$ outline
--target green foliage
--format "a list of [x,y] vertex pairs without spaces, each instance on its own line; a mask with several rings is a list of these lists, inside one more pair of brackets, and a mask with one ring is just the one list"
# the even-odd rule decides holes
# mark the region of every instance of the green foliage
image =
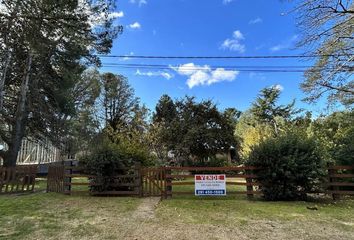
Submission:
[[[224,155],[215,155],[217,156],[213,156],[207,159],[200,160],[198,159],[187,159],[189,160],[184,163],[188,166],[199,167],[222,167],[229,166],[230,164],[228,158],[228,156]],[[207,170],[203,171],[191,171],[191,174],[220,174],[220,171],[216,171]]]
[[[112,142],[111,137],[105,132],[100,134],[95,140],[96,144],[91,145],[92,149],[89,154],[84,155],[79,161],[86,164],[92,162],[95,166],[95,162],[99,162],[103,161],[100,157],[107,155],[108,158],[118,162],[112,165],[118,164],[117,167],[132,167],[135,163],[139,163],[144,166],[150,166],[154,164],[155,160],[151,154],[147,146],[141,143],[133,141],[129,141],[128,139],[120,139]],[[96,143],[99,142],[99,144]],[[99,174],[99,172],[96,173]]]
[[[130,160],[130,162],[139,162],[145,165],[154,165],[154,158],[150,151],[148,141],[148,132],[149,128],[148,119],[149,110],[144,105],[140,105],[140,100],[134,95],[134,90],[130,85],[127,78],[121,75],[117,75],[108,72],[99,76],[101,99],[103,101],[97,101],[97,108],[102,109],[101,116],[104,121],[104,127],[99,134],[97,133],[99,140],[95,140],[111,147],[108,149],[114,149],[112,155],[123,156],[125,160]],[[101,149],[103,146],[95,146],[96,142],[91,142],[93,149]]]
[[187,163],[188,166],[203,167],[220,167],[227,166],[229,165],[229,161],[227,156],[226,155],[222,155],[220,156],[213,156],[205,160],[190,160]]
[[[175,156],[175,161],[182,165],[187,163],[191,164],[206,161],[217,154],[227,153],[231,146],[238,147],[237,143],[233,135],[234,127],[233,121],[235,114],[230,111],[226,114],[220,112],[212,101],[208,100],[200,102],[196,102],[194,97],[189,97],[173,102],[164,95],[156,108],[159,114],[155,114],[155,120],[154,125],[159,124],[161,127],[157,133],[157,140],[162,143],[167,152],[172,151]],[[175,109],[175,113],[172,116],[165,111],[161,111],[158,109]],[[165,113],[164,115],[160,113]]]
[[320,153],[319,153],[314,139],[305,136],[301,134],[288,133],[275,138],[268,139],[255,146],[250,154],[247,164],[262,168],[256,172],[259,177],[258,181],[262,184],[261,188],[266,200],[294,200],[305,197],[307,191],[315,189],[318,185],[319,179],[324,173],[324,163]]
[[334,160],[340,165],[354,165],[354,125],[352,125],[352,127],[346,130],[343,135],[337,139],[337,145],[332,153],[333,157]]
[[65,151],[68,155],[73,156],[78,153],[87,152],[92,141],[99,131],[100,125],[99,121],[96,115],[97,109],[95,103],[99,96],[101,90],[100,75],[97,69],[90,68],[84,71],[71,94],[76,96],[76,114],[72,118],[68,119],[63,127],[63,132],[65,131],[64,137],[62,139],[65,145]]
[[88,174],[98,176],[89,180],[95,184],[95,186],[91,186],[90,190],[94,192],[101,191],[105,191],[122,190],[121,188],[114,186],[114,176],[119,175],[125,174],[127,171],[122,169],[129,166],[133,163],[133,159],[126,158],[126,157],[120,150],[120,148],[113,144],[106,141],[107,142],[103,144],[96,149],[90,154],[80,159],[80,165],[84,166],[85,172]]
[[314,136],[321,147],[325,156],[327,160],[342,165],[354,165],[354,141],[354,111],[348,111],[336,112],[330,115],[325,117],[321,117],[314,121],[309,129],[309,134]]
[[153,121],[157,123],[158,122],[163,122],[167,124],[173,121],[174,118],[176,117],[177,113],[176,107],[172,99],[166,94],[162,95],[157,104],[155,108],[155,112],[153,116]]
[[151,152],[147,144],[146,143],[142,143],[126,140],[128,139],[121,139],[121,140],[118,145],[118,149],[119,148],[121,153],[128,159],[132,159],[134,163],[138,162],[142,164],[140,165],[147,166],[152,166],[156,165],[156,161],[155,157]]
[[296,121],[300,125],[302,125],[302,117],[295,118],[296,115],[302,111],[295,108],[295,101],[289,104],[284,105],[280,105],[277,103],[279,99],[281,91],[277,86],[271,86],[261,90],[259,95],[253,103],[250,109],[241,115],[236,123],[235,134],[241,141],[240,154],[243,159],[247,159],[252,147],[269,138],[273,138],[284,132],[290,131]]
[[251,151],[252,147],[269,138],[274,136],[274,131],[272,127],[266,124],[259,123],[252,114],[248,110],[241,115],[239,120],[236,124],[235,135],[240,138],[240,154],[243,159],[247,159],[249,154]]
[[277,102],[280,96],[281,90],[275,86],[266,88],[262,89],[259,95],[255,101],[250,109],[250,111],[253,115],[256,121],[260,123],[268,124],[274,128],[275,135],[278,135],[280,130],[278,121],[288,121],[296,114],[301,111],[294,108],[295,100],[291,103],[286,105],[277,105]]
[[127,141],[121,141],[118,143],[114,143],[107,137],[103,136],[100,144],[93,149],[90,154],[83,156],[80,160],[80,165],[82,165],[87,173],[92,175],[96,175],[95,182],[98,186],[91,187],[91,191],[102,191],[121,190],[126,188],[112,186],[115,181],[114,176],[128,173],[128,170],[124,169],[133,167],[137,163],[141,163],[141,165],[151,165],[154,163],[154,159],[146,148]]
[[48,138],[54,143],[60,146],[63,134],[62,128],[66,121],[74,116],[78,99],[87,89],[83,88],[75,93],[75,89],[83,71],[90,65],[100,66],[100,61],[97,54],[105,54],[109,53],[114,38],[122,31],[122,27],[114,25],[114,18],[108,16],[114,8],[114,2],[110,0],[84,1],[67,0],[63,1],[49,0],[37,0],[25,1],[1,0],[0,5],[1,11],[0,20],[0,125],[7,127],[0,130],[0,139],[8,145],[8,151],[0,150],[0,156],[4,159],[7,166],[15,165],[22,138],[27,135],[36,138]]
[[104,143],[97,147],[97,149],[94,149],[90,155],[84,156],[80,159],[80,164],[85,167],[85,171],[87,171],[87,173],[99,176],[105,176],[110,177],[119,174],[123,173],[121,169],[132,165],[133,159],[129,158],[122,152],[120,147],[107,141]]
[[128,125],[130,125],[136,115],[141,109],[139,103],[139,99],[135,97],[134,90],[130,85],[127,78],[121,75],[116,75],[112,73],[106,73],[101,76],[102,86],[103,86],[102,91],[103,104],[102,107],[104,111],[104,117],[106,125],[112,129],[116,133],[124,131]]

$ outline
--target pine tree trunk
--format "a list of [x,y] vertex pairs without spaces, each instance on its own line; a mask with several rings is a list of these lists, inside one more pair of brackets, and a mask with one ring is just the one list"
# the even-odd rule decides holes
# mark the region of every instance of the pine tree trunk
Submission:
[[10,32],[11,33],[9,29],[11,28],[19,7],[19,0],[18,2],[17,0],[15,9],[11,14],[11,21],[8,22],[7,27],[9,34],[5,35],[4,43],[3,43],[6,49],[4,56],[5,56],[3,68],[1,73],[0,84],[0,114],[3,108],[4,94],[4,89],[7,72],[11,61],[12,55],[10,49],[9,43],[11,36]]
[[11,59],[11,55],[9,51],[6,55],[7,55],[6,60],[4,66],[4,68],[1,75],[0,84],[0,112],[1,112],[3,108],[4,92],[5,81],[9,64],[10,64]]
[[17,107],[16,113],[16,117],[14,127],[11,134],[11,140],[9,144],[9,149],[5,155],[4,164],[5,167],[11,167],[16,166],[16,163],[19,150],[21,146],[21,142],[25,132],[25,127],[28,114],[26,109],[27,95],[31,69],[32,63],[32,57],[30,53],[27,60],[27,64],[21,85],[19,100]]

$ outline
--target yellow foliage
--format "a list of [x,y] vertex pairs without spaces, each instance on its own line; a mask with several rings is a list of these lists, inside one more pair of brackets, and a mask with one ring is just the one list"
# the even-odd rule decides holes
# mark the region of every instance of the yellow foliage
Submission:
[[242,124],[243,126],[238,125],[235,132],[237,136],[238,136],[242,139],[241,144],[241,155],[245,158],[248,156],[252,149],[252,147],[267,139],[268,138],[273,136],[273,130],[270,126],[265,124],[249,125]]

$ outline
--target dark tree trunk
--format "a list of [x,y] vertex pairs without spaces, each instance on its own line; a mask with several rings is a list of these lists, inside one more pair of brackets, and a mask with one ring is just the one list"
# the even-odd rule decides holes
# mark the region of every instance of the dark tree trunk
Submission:
[[3,107],[4,95],[4,91],[5,81],[9,64],[10,64],[11,58],[11,54],[9,53],[6,54],[6,59],[3,71],[2,72],[0,82],[0,112],[2,111]]
[[26,104],[27,100],[27,95],[31,69],[32,63],[32,57],[33,56],[29,55],[27,60],[27,64],[22,81],[21,86],[19,99],[16,112],[16,116],[14,126],[11,135],[10,143],[8,145],[9,148],[5,155],[4,164],[5,167],[11,167],[16,166],[16,163],[19,150],[21,146],[21,142],[25,132],[26,122],[28,116]]
[[[5,35],[4,43],[3,43],[6,49],[4,56],[5,56],[3,69],[2,69],[0,81],[0,114],[3,108],[4,94],[5,88],[4,90],[5,85],[5,81],[6,79],[7,73],[11,60],[12,56],[10,48],[9,43],[11,37],[11,33],[9,30],[9,34]],[[11,21],[8,21],[7,28],[8,29],[10,29],[12,27],[13,23],[14,20],[18,10],[19,4],[21,2],[17,1],[16,4],[16,6],[14,12],[11,13]]]

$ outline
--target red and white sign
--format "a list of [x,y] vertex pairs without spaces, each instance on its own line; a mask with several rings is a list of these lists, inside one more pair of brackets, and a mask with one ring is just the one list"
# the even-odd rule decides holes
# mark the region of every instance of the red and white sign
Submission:
[[207,175],[195,175],[195,195],[198,196],[222,196],[226,195],[226,178],[225,174],[212,174]]

